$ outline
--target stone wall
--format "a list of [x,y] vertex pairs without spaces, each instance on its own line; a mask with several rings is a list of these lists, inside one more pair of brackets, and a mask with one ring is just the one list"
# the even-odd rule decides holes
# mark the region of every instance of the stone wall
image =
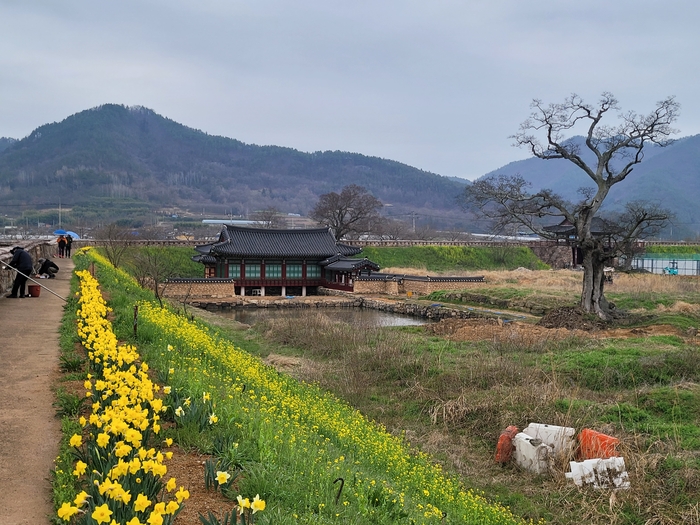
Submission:
[[572,250],[571,246],[563,244],[558,245],[551,243],[547,243],[542,245],[532,246],[531,249],[536,256],[546,264],[550,266],[554,269],[570,268],[572,264]]
[[[43,241],[29,243],[15,242],[14,244],[5,246],[0,246],[0,260],[8,265],[13,257],[9,252],[11,248],[18,245],[21,246],[30,253],[35,264],[39,258],[53,258],[55,254],[55,243],[53,246]],[[7,269],[4,265],[0,265],[0,295],[4,295],[11,290],[15,275],[14,271]],[[56,264],[61,267],[60,259],[55,259]]]
[[220,281],[212,279],[192,279],[165,283],[163,291],[163,297],[181,300],[187,298],[188,301],[215,300],[230,300],[235,298],[235,282],[231,280],[224,281]]

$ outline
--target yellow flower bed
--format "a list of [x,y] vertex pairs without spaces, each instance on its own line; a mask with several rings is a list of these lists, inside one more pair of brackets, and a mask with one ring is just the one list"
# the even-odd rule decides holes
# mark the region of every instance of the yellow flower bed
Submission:
[[[220,388],[222,392],[220,410],[224,412],[226,399],[230,402],[229,416],[251,436],[256,436],[261,462],[283,461],[290,466],[297,456],[303,472],[291,472],[292,478],[299,476],[325,483],[338,475],[353,480],[352,492],[342,505],[361,504],[375,498],[398,517],[420,518],[415,523],[440,523],[447,515],[451,523],[509,524],[522,522],[506,508],[489,503],[480,495],[462,488],[426,455],[409,450],[400,438],[390,434],[335,397],[312,386],[300,383],[264,365],[257,359],[223,339],[218,338],[206,328],[151,303],[142,303],[139,309],[140,324],[155,327],[163,336],[163,344],[172,344],[176,349],[168,358],[172,379],[203,390]],[[363,512],[371,517],[374,511],[371,504]],[[315,454],[313,461],[305,459]]]
[[107,318],[109,310],[99,290],[98,283],[88,271],[76,272],[80,280],[78,320],[77,332],[88,354],[92,372],[85,382],[86,396],[93,401],[89,418],[81,417],[82,433],[71,436],[70,443],[75,449],[76,460],[73,474],[85,489],[72,501],[63,502],[58,511],[58,518],[68,522],[80,514],[87,514],[96,523],[136,525],[169,525],[177,514],[183,501],[190,496],[183,486],[176,492],[175,478],[164,479],[168,471],[164,460],[173,453],[147,448],[160,431],[160,413],[165,410],[161,399],[156,397],[159,387],[148,378],[148,365],[140,361],[140,357],[134,346],[117,344],[117,339]]

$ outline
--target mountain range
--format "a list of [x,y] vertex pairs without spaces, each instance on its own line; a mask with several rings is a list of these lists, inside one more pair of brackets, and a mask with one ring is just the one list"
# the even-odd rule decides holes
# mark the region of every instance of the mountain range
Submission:
[[[640,200],[659,204],[673,211],[676,216],[673,227],[664,233],[676,238],[691,237],[700,237],[700,211],[697,200],[700,195],[700,134],[676,140],[664,147],[653,145],[644,148],[644,160],[635,167],[625,180],[613,186],[604,204],[604,209],[611,210],[618,209],[628,201]],[[534,157],[510,163],[485,175],[520,175],[531,184],[529,190],[534,191],[547,188],[571,201],[577,201],[580,197],[578,190],[583,187],[595,187],[592,182],[583,171],[572,163],[563,159],[545,160]],[[593,155],[584,144],[584,138],[579,136],[569,139],[579,145],[584,159],[590,165],[594,163]]]
[[97,205],[103,209],[122,205],[126,202],[158,208],[192,209],[238,215],[272,207],[286,213],[307,214],[322,194],[340,190],[349,183],[363,186],[386,205],[386,214],[398,216],[416,214],[426,217],[451,217],[454,221],[466,218],[455,201],[466,181],[457,181],[390,160],[339,151],[307,153],[284,147],[251,145],[229,138],[215,136],[181,125],[146,108],[108,104],[72,115],[61,122],[43,125],[21,140],[0,140],[0,205],[21,202],[31,206],[56,205],[60,199],[63,206],[80,209]]
[[[255,145],[189,128],[143,107],[107,104],[74,114],[60,122],[43,125],[21,140],[0,137],[0,204],[25,209],[51,209],[60,204],[77,215],[107,218],[162,209],[172,209],[244,216],[258,210],[274,207],[285,213],[306,215],[324,192],[339,191],[347,184],[362,185],[385,204],[384,215],[405,219],[409,217],[437,227],[456,227],[476,231],[457,201],[467,181],[427,172],[392,160],[339,151],[307,153],[284,147]],[[675,212],[674,236],[699,236],[700,214],[695,200],[700,193],[700,135],[680,139],[665,148],[654,146],[645,149],[645,158],[622,183],[614,186],[605,204],[609,208],[618,207],[630,200],[645,200],[659,203]],[[533,191],[546,187],[573,201],[577,199],[577,188],[592,185],[581,170],[566,160],[544,160],[532,158],[508,164],[488,174],[520,175],[531,182]],[[581,136],[569,140],[583,142]]]

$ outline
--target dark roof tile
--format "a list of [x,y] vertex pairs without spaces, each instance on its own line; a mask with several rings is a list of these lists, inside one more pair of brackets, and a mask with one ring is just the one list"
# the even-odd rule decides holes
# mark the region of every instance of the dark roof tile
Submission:
[[271,229],[247,228],[238,226],[226,225],[222,230],[219,242],[195,248],[201,253],[214,256],[218,255],[232,257],[254,257],[258,258],[273,257],[291,258],[298,257],[321,257],[326,258],[339,253],[344,256],[354,255],[360,252],[361,248],[345,245],[336,241],[330,230],[326,228],[316,229],[287,229],[283,230]]

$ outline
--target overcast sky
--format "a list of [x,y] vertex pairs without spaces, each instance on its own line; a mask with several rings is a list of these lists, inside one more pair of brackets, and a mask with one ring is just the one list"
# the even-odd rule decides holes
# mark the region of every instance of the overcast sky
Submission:
[[0,136],[23,138],[39,126],[104,103],[146,106],[162,115],[193,128],[255,144],[287,146],[304,151],[341,150],[392,159],[438,174],[473,179],[512,161],[528,157],[525,151],[513,147],[510,137],[529,114],[532,98],[558,103],[573,92],[594,103],[603,91],[614,92],[623,108],[647,114],[659,100],[674,94],[681,105],[680,137],[700,133],[700,104],[698,97],[700,74],[700,2],[696,0],[427,0],[420,2],[408,0],[196,0],[0,0]]

